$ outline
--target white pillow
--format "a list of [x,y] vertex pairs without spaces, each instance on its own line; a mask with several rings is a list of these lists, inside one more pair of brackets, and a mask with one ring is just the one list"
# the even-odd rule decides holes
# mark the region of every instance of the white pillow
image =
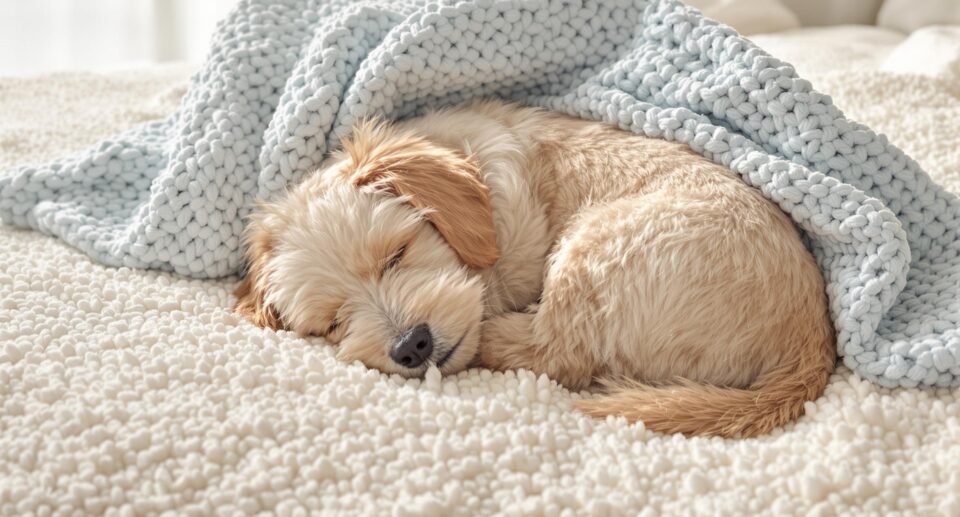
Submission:
[[708,17],[731,26],[742,34],[747,35],[782,31],[799,27],[800,23],[796,15],[777,0],[685,0],[687,4],[699,9]]
[[821,26],[854,24],[861,25],[874,25],[883,0],[783,0],[783,4],[795,13],[803,26]]
[[940,26],[923,28],[915,31],[888,56],[880,69],[889,72],[922,75],[941,79],[954,83],[960,83],[960,25],[953,26]]
[[897,30],[908,33],[925,26],[960,24],[960,0],[885,0],[878,15],[877,24],[880,26]]

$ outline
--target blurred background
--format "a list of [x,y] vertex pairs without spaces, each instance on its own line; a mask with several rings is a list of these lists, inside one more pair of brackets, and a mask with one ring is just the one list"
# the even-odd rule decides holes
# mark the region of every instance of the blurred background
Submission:
[[237,0],[0,0],[0,75],[25,75],[60,70],[103,70],[138,67],[147,64],[176,61],[201,62],[206,52],[209,40],[217,21],[225,15]]
[[[206,52],[209,38],[218,20],[225,15],[237,0],[0,0],[0,75],[29,75],[58,70],[107,70],[167,62],[201,62]],[[777,32],[799,28],[835,25],[871,25],[907,34],[924,25],[960,23],[960,0],[687,0],[691,4],[702,9],[707,15],[731,25],[746,35]]]

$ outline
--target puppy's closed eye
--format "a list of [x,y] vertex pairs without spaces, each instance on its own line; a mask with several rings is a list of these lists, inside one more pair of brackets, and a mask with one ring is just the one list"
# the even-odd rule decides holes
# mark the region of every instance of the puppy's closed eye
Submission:
[[341,325],[341,321],[338,319],[334,319],[327,329],[326,332],[327,335],[331,334],[335,332],[339,329]]
[[337,342],[341,338],[346,326],[347,321],[341,307],[334,314],[333,318],[327,328],[321,335],[332,342]]
[[381,271],[381,276],[390,270],[398,266],[402,260],[406,252],[407,245],[402,246],[389,257],[385,263]]

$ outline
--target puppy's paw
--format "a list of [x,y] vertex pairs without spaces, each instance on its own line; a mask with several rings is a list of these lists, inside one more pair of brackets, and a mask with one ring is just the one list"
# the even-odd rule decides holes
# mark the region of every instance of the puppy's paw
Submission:
[[583,389],[591,383],[595,373],[596,361],[585,350],[567,346],[555,340],[547,343],[544,336],[537,335],[534,331],[534,321],[536,314],[514,312],[486,320],[481,327],[481,345],[477,356],[482,366],[497,370],[526,369],[538,374],[545,374],[571,389]]
[[478,355],[479,361],[485,367],[498,370],[521,368],[529,369],[533,367],[535,345],[536,341],[533,334],[533,321],[535,314],[514,312],[494,317],[484,321],[481,328],[481,342]]

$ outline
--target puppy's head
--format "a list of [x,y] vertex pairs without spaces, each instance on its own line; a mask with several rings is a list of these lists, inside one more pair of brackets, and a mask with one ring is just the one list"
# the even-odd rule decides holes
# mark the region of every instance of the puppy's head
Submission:
[[357,360],[385,372],[419,377],[432,363],[448,374],[465,368],[477,351],[483,306],[483,286],[476,272],[494,264],[498,255],[488,191],[470,158],[417,135],[382,124],[365,123],[359,126],[325,167],[277,201],[261,207],[247,227],[247,273],[237,292],[236,310],[257,325],[323,337],[338,345],[338,358],[347,361]]

